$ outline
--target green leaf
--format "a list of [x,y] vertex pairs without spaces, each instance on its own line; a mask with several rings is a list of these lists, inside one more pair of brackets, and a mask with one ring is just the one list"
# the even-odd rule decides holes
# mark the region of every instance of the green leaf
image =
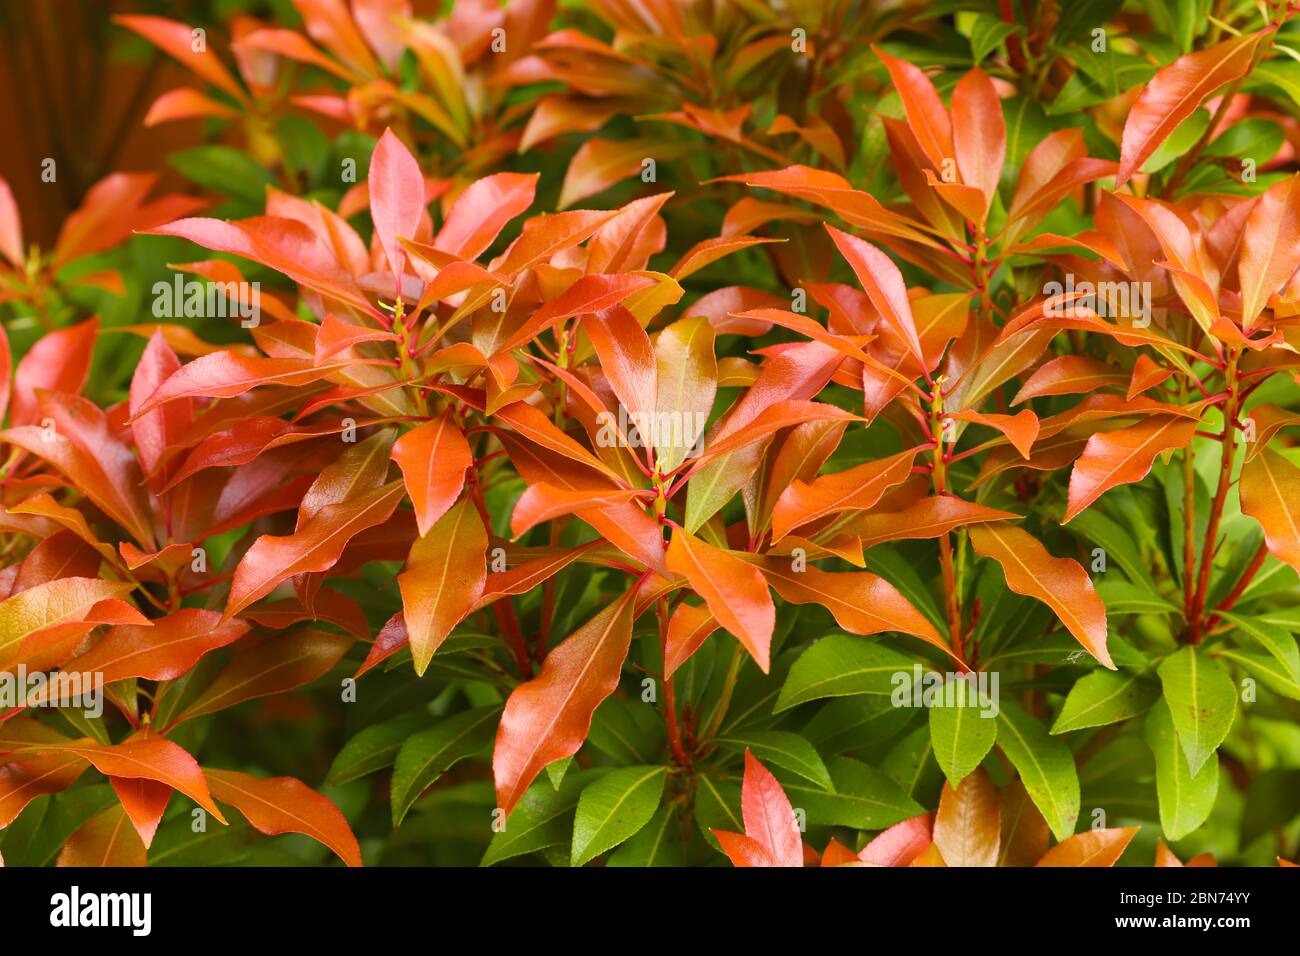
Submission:
[[1049,39],[1057,44],[1089,37],[1092,29],[1099,26],[1104,26],[1108,20],[1118,12],[1123,5],[1123,0],[1070,0],[1070,2],[1059,6],[1060,10],[1059,20]]
[[1235,716],[1236,697],[1234,684],[1221,665],[1199,653],[1194,646],[1188,645],[1168,657],[1160,664],[1158,671],[1177,734],[1187,758],[1190,771],[1195,776],[1227,735]]
[[545,767],[548,779],[552,785],[556,790],[560,789],[562,785],[568,769],[573,764],[573,754],[568,757],[554,761]]
[[1183,155],[1199,140],[1209,126],[1210,116],[1206,109],[1198,109],[1177,126],[1142,165],[1142,171],[1149,174],[1157,172]]
[[1165,599],[1152,590],[1126,581],[1114,579],[1108,580],[1103,579],[1095,585],[1097,592],[1105,605],[1108,615],[1155,614],[1181,614],[1180,608]]
[[710,772],[697,774],[694,811],[694,818],[697,826],[707,842],[715,849],[720,849],[711,830],[716,829],[739,833],[744,833],[744,824],[740,813],[741,785],[739,777],[729,777],[724,773]]
[[1158,700],[1147,715],[1143,725],[1143,736],[1155,757],[1157,794],[1161,826],[1167,839],[1178,840],[1200,827],[1212,811],[1218,789],[1219,763],[1216,755],[1204,765],[1196,775],[1191,774],[1181,751],[1168,706],[1164,700]]
[[1125,528],[1098,509],[1093,508],[1077,514],[1070,525],[1105,551],[1108,560],[1113,560],[1134,584],[1144,586],[1147,591],[1155,592],[1155,587],[1146,562],[1142,559],[1139,547]]
[[1236,625],[1241,632],[1253,640],[1275,660],[1292,683],[1300,683],[1300,649],[1294,636],[1282,628],[1252,618],[1223,612],[1222,617]]
[[942,634],[947,626],[945,613],[940,607],[918,571],[916,562],[907,558],[899,550],[887,545],[872,547],[863,557],[868,570],[884,578],[902,593],[914,607],[924,615]]
[[1243,847],[1266,833],[1286,827],[1300,814],[1300,806],[1294,796],[1300,792],[1300,769],[1290,768],[1274,768],[1263,772],[1254,777],[1247,789],[1242,817],[1242,833],[1241,840]]
[[874,641],[854,636],[840,634],[823,637],[805,651],[792,666],[774,709],[779,712],[812,700],[861,694],[892,695],[895,686],[894,675],[901,672],[911,675],[914,662]]
[[396,758],[391,787],[392,816],[394,828],[399,826],[411,806],[424,790],[456,762],[486,750],[495,735],[497,718],[501,709],[500,705],[493,705],[463,712],[446,719],[434,727],[411,736],[403,744]]
[[1294,104],[1300,105],[1300,63],[1285,57],[1278,58],[1257,64],[1248,77],[1242,88],[1248,91],[1267,85],[1276,86],[1289,96]]
[[480,863],[481,866],[490,866],[504,860],[570,843],[572,833],[571,817],[576,807],[581,790],[594,778],[595,771],[579,771],[568,775],[560,790],[554,790],[548,781],[538,781],[527,790],[506,821],[504,828],[494,834]]
[[967,35],[970,43],[973,61],[977,64],[1001,45],[1006,38],[1020,29],[1017,25],[1008,23],[992,14],[980,12],[976,14]]
[[868,743],[890,741],[916,716],[915,709],[895,707],[889,698],[860,695],[829,700],[800,730],[800,734],[824,752],[842,753]]
[[830,794],[782,771],[776,774],[796,810],[804,810],[810,824],[851,827],[864,830],[882,829],[924,812],[924,808],[906,795],[896,783],[883,773],[862,762],[846,757],[832,757],[826,762],[836,791]]
[[782,731],[760,730],[732,734],[726,737],[717,738],[717,743],[726,748],[742,754],[746,748],[752,750],[754,757],[764,764],[771,764],[793,772],[826,790],[833,790],[834,786],[822,758],[810,742],[797,734]]
[[1130,671],[1095,670],[1078,680],[1071,689],[1051,730],[1054,735],[1076,730],[1112,724],[1146,712],[1160,696],[1160,688],[1143,680],[1140,674]]
[[1278,661],[1273,657],[1232,648],[1220,647],[1213,652],[1212,657],[1234,661],[1276,693],[1294,700],[1300,700],[1300,685]]
[[1202,155],[1207,156],[1253,158],[1259,165],[1268,162],[1280,149],[1284,139],[1283,131],[1278,124],[1264,119],[1247,118],[1231,125],[1207,145]]
[[656,812],[649,823],[622,844],[606,861],[606,867],[662,867],[683,866],[685,862],[676,809],[673,805],[664,805]]
[[640,697],[630,698],[611,696],[598,707],[593,717],[587,740],[594,747],[620,764],[633,765],[647,764],[654,759],[656,747],[662,742],[662,721],[654,707],[641,701]]
[[242,151],[223,145],[206,145],[178,151],[170,154],[166,160],[187,178],[196,184],[261,206],[265,198],[265,187],[274,183],[273,175]]
[[998,745],[1019,773],[1027,792],[1046,820],[1057,840],[1064,840],[1074,833],[1080,809],[1080,788],[1073,755],[1063,741],[1052,737],[1040,723],[1011,702],[1003,701],[999,712]]
[[879,768],[910,797],[928,805],[934,805],[939,798],[944,782],[944,775],[935,758],[929,726],[928,722],[911,730],[895,743],[879,762]]
[[631,837],[650,821],[659,805],[668,770],[662,766],[638,766],[611,771],[587,786],[579,797],[574,825],[571,857],[573,866],[581,866]]
[[964,680],[950,678],[949,682],[960,694],[951,705],[929,706],[929,725],[934,755],[948,780],[954,788],[981,763],[996,742],[998,721],[995,713],[987,714],[987,706],[979,700],[975,688]]
[[330,788],[386,768],[393,764],[404,741],[428,723],[428,715],[422,712],[409,714],[367,727],[347,741],[334,759],[323,784],[324,788]]

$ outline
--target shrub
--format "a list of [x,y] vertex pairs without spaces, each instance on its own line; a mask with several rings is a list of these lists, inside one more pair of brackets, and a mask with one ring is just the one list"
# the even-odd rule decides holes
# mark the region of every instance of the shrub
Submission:
[[[0,362],[3,477],[0,663],[13,696],[0,723],[0,847],[11,863],[280,862],[458,863],[828,865],[1103,865],[1123,862],[1271,864],[1299,850],[1300,474],[1295,452],[1299,238],[1294,5],[1073,3],[908,5],[652,4],[457,1],[440,20],[415,19],[402,2],[294,0],[300,23],[232,19],[228,54],[211,31],[141,13],[117,22],[191,70],[199,83],[159,97],[145,123],[202,119],[225,139],[172,159],[210,197],[145,200],[155,176],[117,173],[94,188],[50,255],[25,250],[16,201],[0,189],[6,323],[49,330]],[[66,264],[127,240],[156,267],[207,250],[149,288],[135,320],[106,327],[61,292]],[[133,334],[144,350],[91,377],[93,351],[109,332]],[[96,713],[80,676],[99,681],[109,706]]]

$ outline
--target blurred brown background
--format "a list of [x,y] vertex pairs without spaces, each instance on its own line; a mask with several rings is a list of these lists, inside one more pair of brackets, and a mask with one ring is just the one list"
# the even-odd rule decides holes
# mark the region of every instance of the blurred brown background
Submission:
[[[0,0],[0,109],[0,173],[10,184],[22,214],[25,240],[49,248],[65,215],[79,204],[87,188],[110,171],[161,170],[164,184],[184,192],[189,185],[163,162],[169,152],[203,142],[201,121],[174,122],[146,130],[140,123],[154,97],[178,85],[199,85],[190,73],[151,47],[142,58],[123,56],[124,44],[137,54],[145,51],[109,19],[117,13],[150,13],[202,24],[212,13],[211,4],[180,1],[158,3],[118,0]],[[57,176],[55,183],[41,182],[41,164],[46,157],[56,160]]]

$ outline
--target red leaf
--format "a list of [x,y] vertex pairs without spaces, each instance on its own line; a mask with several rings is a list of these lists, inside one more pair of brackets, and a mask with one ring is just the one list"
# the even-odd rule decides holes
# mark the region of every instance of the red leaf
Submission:
[[433,247],[466,260],[475,259],[490,246],[508,222],[528,209],[534,198],[538,174],[498,173],[478,180],[465,189],[451,207]]
[[374,149],[369,167],[368,180],[372,219],[376,237],[387,257],[394,276],[400,281],[406,256],[397,237],[414,238],[424,209],[424,182],[418,163],[407,148],[390,130],[386,129]]
[[1109,867],[1114,865],[1138,831],[1138,827],[1091,830],[1073,835],[1048,851],[1035,865],[1041,867]]
[[260,833],[274,835],[291,832],[304,834],[326,846],[349,866],[362,866],[360,847],[344,816],[332,801],[291,777],[259,778],[236,771],[207,769],[205,773],[217,800],[235,806]]
[[222,622],[219,612],[194,608],[186,608],[155,620],[147,627],[128,625],[114,627],[90,650],[64,665],[65,670],[99,674],[104,684],[133,677],[159,681],[175,679],[187,673],[204,654],[232,643],[248,633],[251,625],[241,620],[235,619]]
[[789,799],[773,775],[746,749],[745,767],[742,789],[742,814],[746,835],[759,842],[770,854],[776,866],[803,867],[802,842],[796,816]]
[[[167,448],[179,439],[192,418],[192,402],[178,400],[131,421],[132,434],[139,454],[141,467],[149,479],[150,487],[157,493],[166,483],[166,474],[155,472]],[[133,415],[151,394],[169,377],[181,367],[179,360],[159,330],[150,339],[132,378],[130,387],[129,410]]]
[[583,275],[560,295],[546,303],[503,343],[497,347],[496,354],[503,354],[526,344],[557,323],[568,318],[611,310],[634,293],[654,284],[654,280],[643,275],[626,274],[622,275]]
[[350,364],[346,362],[319,366],[311,359],[254,357],[235,352],[225,351],[201,356],[188,363],[171,375],[132,412],[133,420],[168,402],[189,397],[213,397],[226,398],[240,395],[258,386],[273,385],[300,386],[319,380]]
[[775,622],[775,610],[767,583],[759,569],[735,554],[708,544],[681,529],[675,529],[665,557],[668,570],[685,576],[695,591],[705,600],[710,612],[722,626],[740,640],[765,674],[769,669],[769,649]]
[[397,578],[416,674],[422,675],[434,653],[454,627],[476,604],[486,582],[488,534],[478,513],[466,497],[449,510],[413,545],[405,569]]
[[1157,456],[1166,450],[1186,447],[1195,434],[1197,421],[1177,417],[1155,415],[1131,427],[1094,434],[1088,441],[1083,453],[1075,462],[1070,478],[1068,506],[1062,523],[1067,523],[1093,503],[1108,490],[1121,484],[1139,481],[1148,474]]
[[228,620],[253,602],[270,593],[280,583],[296,574],[325,571],[338,561],[348,541],[359,532],[387,521],[403,497],[403,482],[395,481],[342,503],[327,506],[292,535],[284,536],[263,535],[254,542],[236,568],[224,616]]
[[89,375],[92,353],[99,327],[99,319],[95,317],[73,326],[48,333],[36,341],[18,363],[13,380],[11,426],[29,425],[40,420],[36,390],[41,389],[71,394],[79,394]]
[[996,523],[973,525],[968,533],[975,552],[1000,562],[1004,571],[1008,588],[1016,593],[1032,597],[1048,605],[1085,649],[1105,667],[1116,670],[1107,649],[1107,628],[1105,608],[1085,570],[1072,559],[1052,557],[1039,541],[1021,529]]
[[931,844],[933,814],[926,813],[903,821],[884,830],[869,842],[858,855],[862,861],[886,867],[906,867]]
[[990,79],[976,66],[958,81],[952,95],[952,133],[957,165],[963,184],[974,187],[984,194],[986,211],[996,196],[1006,152],[1006,133],[1001,102]]
[[241,102],[248,101],[244,91],[215,54],[205,49],[197,52],[194,48],[194,33],[192,28],[184,23],[156,16],[128,15],[113,16],[115,22],[139,34],[177,60],[204,80],[211,83]]
[[[0,254],[16,269],[22,270],[26,259],[26,254],[23,247],[23,238],[20,214],[9,184],[4,178],[0,176]],[[3,420],[3,409],[0,407],[0,420]]]
[[137,462],[128,447],[119,441],[105,414],[91,402],[78,396],[51,392],[40,392],[39,412],[45,422],[41,427],[25,426],[3,433],[5,439],[48,461],[61,471],[73,484],[146,548],[152,548],[154,540],[153,518]]
[[545,765],[575,754],[586,738],[595,709],[614,691],[630,644],[636,592],[633,588],[599,612],[548,654],[537,677],[516,687],[508,699],[499,726],[492,760],[498,805],[509,814]]
[[321,294],[352,306],[367,314],[378,315],[351,275],[345,271],[317,233],[300,221],[274,216],[263,216],[232,222],[206,218],[185,218],[148,230],[151,234],[175,236],[188,239],[208,249],[234,254],[260,263]]
[[852,268],[872,304],[887,324],[907,345],[918,364],[925,365],[925,360],[902,274],[890,258],[869,243],[827,225],[827,229],[841,254]]
[[447,409],[437,418],[426,422],[401,436],[392,448],[392,458],[402,472],[407,493],[413,504],[420,534],[425,535],[456,500],[464,486],[466,469],[473,466],[473,455],[463,433],[452,421],[451,412]]
[[1263,32],[1235,36],[1205,49],[1186,54],[1159,70],[1145,86],[1129,113],[1123,132],[1120,163],[1115,185],[1118,189],[1134,174],[1176,127],[1191,115],[1203,100],[1219,88],[1245,75],[1250,66],[1257,45],[1263,37]]

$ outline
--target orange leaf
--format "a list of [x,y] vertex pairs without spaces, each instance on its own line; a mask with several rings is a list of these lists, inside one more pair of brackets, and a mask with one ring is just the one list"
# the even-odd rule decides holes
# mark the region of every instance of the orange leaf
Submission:
[[587,735],[595,709],[614,691],[630,644],[636,591],[632,588],[589,620],[548,654],[537,677],[516,687],[508,699],[500,721],[493,754],[493,768],[498,805],[509,814],[544,766],[578,752]]
[[759,569],[732,552],[709,545],[682,529],[675,529],[667,550],[666,563],[668,570],[685,576],[694,590],[704,599],[710,612],[725,629],[738,638],[765,674],[769,669],[769,649],[775,622],[775,608],[765,579]]
[[290,832],[305,834],[330,849],[349,866],[362,866],[360,847],[344,816],[332,801],[292,777],[260,778],[234,771],[207,769],[205,773],[217,800],[235,806],[260,833],[274,835]]
[[1249,33],[1233,37],[1202,50],[1186,54],[1158,71],[1145,86],[1129,113],[1123,132],[1120,163],[1115,185],[1118,189],[1135,173],[1177,126],[1190,116],[1205,98],[1224,85],[1245,75],[1264,33]]
[[486,582],[488,534],[478,513],[469,499],[465,498],[449,510],[412,547],[405,569],[397,577],[416,673],[422,675],[434,653],[454,627],[475,605]]
[[61,867],[143,867],[147,865],[147,852],[145,846],[121,805],[115,805],[91,818],[69,837],[60,852],[55,865]]
[[971,543],[976,552],[1001,563],[1009,588],[1016,593],[1032,597],[1048,605],[1085,649],[1107,668],[1116,670],[1107,649],[1107,628],[1105,608],[1085,570],[1072,559],[1052,557],[1038,540],[1019,528],[991,523],[972,526],[969,532]]
[[952,95],[952,133],[957,165],[964,184],[975,187],[984,194],[986,210],[996,195],[1006,153],[1006,132],[1001,103],[992,81],[976,66],[958,81]]
[[1287,458],[1266,446],[1242,465],[1239,486],[1242,511],[1260,523],[1269,553],[1300,571],[1300,469]]
[[1067,523],[1097,500],[1105,492],[1118,485],[1140,481],[1148,474],[1157,456],[1167,450],[1186,447],[1194,436],[1197,423],[1193,420],[1170,416],[1153,416],[1131,427],[1094,434],[1088,441],[1083,453],[1075,463],[1070,478],[1068,504],[1063,523]]
[[861,546],[865,549],[887,541],[903,539],[924,539],[941,537],[957,527],[991,521],[1002,521],[1020,518],[1016,514],[992,508],[949,495],[922,498],[898,512],[864,514],[844,530],[860,536]]
[[466,470],[473,465],[472,452],[461,430],[453,423],[449,407],[438,418],[430,420],[402,435],[393,446],[391,456],[402,472],[405,486],[414,508],[420,534],[424,536],[455,501],[464,487]]
[[753,559],[761,568],[768,581],[786,601],[798,604],[816,603],[828,608],[841,628],[855,634],[866,635],[889,631],[897,631],[918,637],[949,654],[950,650],[928,620],[922,615],[886,580],[868,572],[826,572],[810,566],[795,572],[787,559],[767,557]]
[[341,503],[326,506],[293,534],[286,536],[261,535],[244,555],[235,571],[224,616],[229,619],[257,600],[269,594],[283,581],[297,574],[325,571],[338,561],[349,540],[362,530],[382,524],[389,519],[404,494],[402,481],[395,481]]
[[1295,251],[1300,245],[1300,177],[1293,176],[1272,186],[1259,196],[1251,210],[1241,234],[1241,248],[1237,265],[1242,296],[1241,323],[1246,330],[1250,329],[1271,296],[1284,286],[1295,272]]
[[778,541],[793,529],[829,515],[845,511],[866,510],[874,506],[888,489],[902,483],[910,474],[917,450],[909,450],[881,460],[868,462],[841,472],[821,476],[808,483],[796,479],[778,498],[772,517],[773,541]]
[[907,819],[884,830],[869,842],[858,855],[863,862],[886,867],[907,867],[931,845],[932,837],[933,814],[928,813]]
[[776,867],[803,867],[803,857],[801,833],[791,802],[774,776],[746,748],[745,765],[742,788],[742,816],[747,836],[755,840],[768,851]]
[[1000,811],[997,791],[987,774],[979,767],[964,778],[955,791],[949,783],[944,783],[933,831],[933,839],[948,866],[992,867],[998,864],[1000,837]]
[[665,637],[664,658],[664,676],[667,680],[702,644],[705,639],[720,626],[718,621],[707,608],[683,603],[673,611]]
[[941,169],[945,161],[954,158],[953,133],[949,116],[933,84],[921,69],[904,60],[892,57],[873,45],[873,50],[886,67],[903,103],[909,125],[923,151],[937,169]]
[[1114,865],[1138,831],[1137,827],[1090,830],[1071,836],[1047,852],[1035,865],[1041,867],[1109,867]]

